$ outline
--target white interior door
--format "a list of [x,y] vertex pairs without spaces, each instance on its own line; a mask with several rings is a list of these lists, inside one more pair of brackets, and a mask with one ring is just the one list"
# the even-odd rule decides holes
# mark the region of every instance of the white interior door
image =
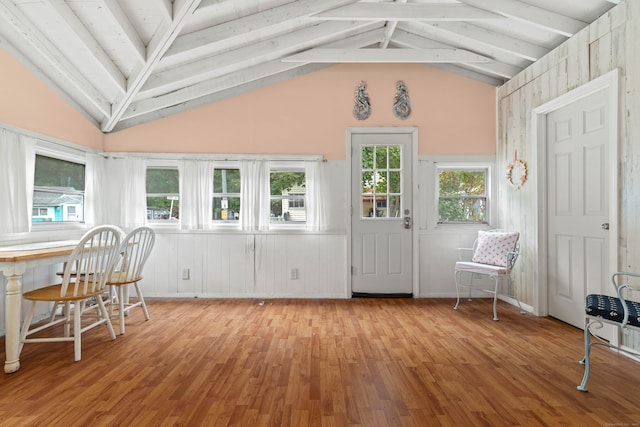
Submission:
[[609,103],[608,90],[604,89],[594,93],[552,112],[547,115],[547,196],[548,204],[547,265],[548,301],[549,315],[580,328],[584,328],[584,301],[588,293],[611,293],[609,258],[609,239],[616,237],[609,234],[610,204],[617,203],[615,194],[610,194],[612,172],[609,165],[610,147],[616,141],[610,141],[609,123]]
[[351,222],[352,282],[352,295],[411,295],[413,290],[412,215],[412,133],[352,133],[351,138],[351,153],[352,217]]

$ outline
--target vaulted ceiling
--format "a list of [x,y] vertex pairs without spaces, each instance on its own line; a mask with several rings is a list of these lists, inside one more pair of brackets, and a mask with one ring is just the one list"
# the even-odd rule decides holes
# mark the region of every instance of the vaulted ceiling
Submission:
[[338,63],[423,63],[490,84],[499,86],[615,6],[618,0],[310,0],[0,0],[0,45],[43,79],[105,132],[123,129],[281,81]]

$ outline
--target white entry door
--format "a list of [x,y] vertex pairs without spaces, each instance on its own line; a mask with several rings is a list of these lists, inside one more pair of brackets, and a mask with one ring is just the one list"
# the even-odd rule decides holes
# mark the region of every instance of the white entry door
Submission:
[[413,133],[351,133],[351,154],[352,216],[351,223],[352,237],[351,241],[352,253],[352,295],[357,296],[380,295],[411,295],[413,288],[412,217],[412,145]]
[[615,235],[609,235],[610,203],[617,203],[615,194],[610,194],[612,174],[618,172],[609,170],[610,144],[615,144],[610,138],[609,127],[616,125],[610,123],[608,89],[599,91],[552,112],[547,115],[547,167],[548,233],[547,238],[548,260],[548,299],[549,315],[580,328],[584,328],[584,310],[585,298],[588,293],[611,293],[609,257],[609,239],[615,239]]

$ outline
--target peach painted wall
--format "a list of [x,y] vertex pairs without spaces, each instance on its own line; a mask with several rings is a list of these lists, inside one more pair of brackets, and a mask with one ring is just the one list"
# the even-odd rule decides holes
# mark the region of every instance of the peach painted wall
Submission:
[[[419,64],[345,64],[331,67],[323,70],[142,125],[105,135],[105,151],[243,154],[322,154],[329,160],[346,159],[345,130],[349,127],[410,126],[419,128],[419,155],[465,154],[469,155],[496,154],[496,89],[492,86]],[[392,110],[397,80],[403,80],[407,86],[412,108],[412,115],[404,121],[395,117]],[[372,108],[370,117],[363,121],[357,120],[352,113],[355,89],[360,80],[365,80]]]
[[2,123],[99,150],[103,150],[103,133],[61,97],[4,50],[0,48],[0,123]]

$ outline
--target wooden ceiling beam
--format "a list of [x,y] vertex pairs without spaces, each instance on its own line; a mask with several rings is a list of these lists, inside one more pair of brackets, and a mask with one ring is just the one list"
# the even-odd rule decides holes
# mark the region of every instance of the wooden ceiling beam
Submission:
[[496,19],[501,19],[501,15],[465,4],[419,3],[360,3],[360,2],[313,15],[312,18],[324,20],[349,20],[416,21],[446,21],[451,20],[455,21],[462,20],[466,21]]
[[282,62],[328,63],[448,63],[491,62],[492,59],[462,49],[450,48],[406,49],[336,49],[314,48],[303,52],[283,58]]
[[[12,0],[0,0],[0,22],[3,22],[1,32],[10,31],[12,40],[17,48],[24,51],[31,51],[38,57],[38,61],[42,64],[46,64],[46,69],[52,74],[59,76],[58,80],[60,88],[71,93],[74,98],[78,99],[79,104],[90,104],[92,109],[99,111],[104,116],[108,116],[111,111],[109,103],[105,98],[95,87],[59,50],[45,35],[34,26],[31,22],[16,6]],[[99,120],[100,116],[95,118]]]
[[445,34],[460,40],[464,40],[464,47],[469,50],[481,52],[485,49],[498,50],[523,59],[534,62],[548,53],[548,49],[528,42],[510,37],[506,35],[468,23],[460,22],[443,22],[436,25],[426,23],[420,26],[420,32],[427,30],[429,34]]
[[116,0],[100,0],[100,2],[104,8],[110,15],[122,31],[130,46],[132,51],[140,62],[144,62],[146,59],[146,47],[136,30],[134,26],[129,19]]
[[101,128],[103,132],[110,132],[119,120],[147,80],[160,60],[162,56],[168,49],[177,36],[184,25],[186,20],[194,11],[198,6],[201,0],[176,0],[173,4],[173,20],[166,30],[158,33],[153,38],[149,44],[147,51],[147,60],[144,64],[129,81],[129,85],[125,94],[113,104],[112,113],[102,124]]
[[306,49],[316,44],[322,44],[369,30],[374,26],[382,27],[382,24],[373,24],[365,22],[326,22],[270,39],[263,40],[256,43],[189,63],[183,66],[169,69],[156,73],[150,77],[140,92],[138,99],[156,96],[232,72],[240,71],[244,67],[253,66],[263,62],[280,58],[281,56]]
[[[231,89],[236,86],[243,86],[251,82],[268,78],[274,75],[284,73],[307,64],[303,63],[285,63],[277,59],[237,71],[233,72],[188,86],[175,91],[154,97],[133,102],[121,119],[126,120],[187,102],[191,99],[210,95],[219,92]],[[328,48],[350,48],[355,49],[380,43],[384,37],[382,29],[377,29],[324,45]]]
[[[508,79],[519,72],[520,68],[494,60],[482,62],[460,62],[455,64],[472,70],[477,73],[483,74],[492,78],[497,78],[503,81]],[[452,48],[452,46],[436,41],[424,38],[420,36],[402,31],[397,31],[392,42],[406,48],[413,49],[447,48]]]
[[[95,63],[97,67],[112,85],[120,94],[125,93],[126,83],[125,77],[105,52],[102,47],[75,14],[63,0],[44,0],[44,4],[47,5],[47,10],[54,14],[66,24],[65,26],[75,37],[71,38],[80,44],[86,51],[87,55],[83,55],[87,60]],[[112,94],[113,90],[107,89],[107,93]]]
[[[443,43],[448,46],[467,50],[491,58],[495,61],[517,67],[521,69],[530,65],[533,61],[520,55],[516,55],[493,44],[484,42],[482,35],[478,34],[478,40],[471,38],[463,31],[460,33],[446,30],[441,24],[436,25],[428,23],[410,22],[401,23],[401,25],[399,29],[418,36],[423,39],[433,40]],[[510,37],[504,36],[504,42],[508,41]],[[411,47],[422,47],[419,45]],[[468,24],[460,23],[463,26]]]
[[466,4],[479,8],[527,23],[564,36],[568,38],[574,35],[587,25],[585,22],[522,2],[515,0],[459,0]]
[[236,19],[184,35],[178,36],[163,58],[163,63],[169,62],[173,64],[180,61],[182,57],[197,55],[205,55],[214,51],[218,47],[232,46],[235,39],[245,38],[252,32],[256,33],[264,30],[290,21],[297,18],[307,17],[315,13],[351,3],[355,0],[301,0]]

